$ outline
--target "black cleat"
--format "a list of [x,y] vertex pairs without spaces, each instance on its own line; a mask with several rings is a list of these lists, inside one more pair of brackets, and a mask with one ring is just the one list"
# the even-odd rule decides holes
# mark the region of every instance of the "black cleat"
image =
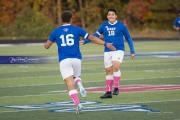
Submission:
[[111,92],[107,92],[102,96],[100,96],[101,99],[110,98],[112,98],[112,93]]
[[119,89],[118,88],[114,88],[113,95],[118,95],[119,93]]

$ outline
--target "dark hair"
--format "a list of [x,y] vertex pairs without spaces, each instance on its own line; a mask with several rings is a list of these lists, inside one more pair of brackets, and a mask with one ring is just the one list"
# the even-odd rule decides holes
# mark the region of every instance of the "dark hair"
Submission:
[[180,10],[179,9],[178,14],[180,14]]
[[69,23],[70,22],[72,17],[72,13],[68,11],[64,11],[61,15],[62,21],[64,23]]
[[108,15],[108,12],[111,11],[115,13],[117,15],[116,9],[112,8],[109,8],[106,15]]

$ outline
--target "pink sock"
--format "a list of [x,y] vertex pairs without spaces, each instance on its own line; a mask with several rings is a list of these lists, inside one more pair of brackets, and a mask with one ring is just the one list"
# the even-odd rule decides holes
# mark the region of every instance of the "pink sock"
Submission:
[[113,80],[107,80],[106,78],[106,88],[108,92],[112,92],[112,88]]
[[114,76],[114,87],[117,88],[119,87],[120,80],[120,76]]
[[79,82],[82,83],[82,80],[79,78],[75,78],[74,81],[75,81],[75,85],[78,85]]
[[70,90],[69,93],[70,97],[73,101],[76,106],[78,106],[79,102],[80,104],[79,99],[77,93],[77,91],[75,90]]

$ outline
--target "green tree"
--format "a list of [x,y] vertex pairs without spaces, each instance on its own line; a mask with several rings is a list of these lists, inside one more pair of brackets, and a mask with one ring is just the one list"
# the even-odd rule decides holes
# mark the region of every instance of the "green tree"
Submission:
[[23,37],[34,38],[38,37],[37,38],[47,37],[48,36],[50,32],[54,27],[53,25],[49,23],[48,19],[41,13],[37,11],[33,10],[30,8],[26,8],[24,9],[23,9],[19,16],[17,18],[16,22],[14,24],[15,35],[18,37]]
[[82,4],[82,8],[80,4],[80,9],[77,10],[77,14],[80,19],[81,17],[81,21],[83,21],[82,18],[83,18],[85,22],[85,27],[86,25],[87,29],[93,31],[94,33],[96,29],[97,31],[97,29],[102,23],[103,22],[107,20],[106,14],[108,9],[112,7],[116,9],[118,14],[118,18],[119,20],[123,20],[124,18],[124,9],[126,2],[120,2],[124,0],[104,0],[106,1],[102,0],[85,0]]
[[156,1],[151,7],[152,15],[150,19],[148,20],[149,24],[150,22],[149,27],[157,29],[172,29],[173,23],[176,17],[178,17],[178,13],[177,12],[179,8],[180,10],[179,5],[180,7],[180,1],[178,0],[156,0]]

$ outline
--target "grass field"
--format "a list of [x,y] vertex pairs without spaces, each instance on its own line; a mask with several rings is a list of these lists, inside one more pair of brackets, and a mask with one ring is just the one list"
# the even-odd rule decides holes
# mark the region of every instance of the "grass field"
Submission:
[[[92,44],[81,46],[81,50],[83,55],[82,68],[82,76],[83,84],[87,91],[87,95],[84,100],[79,94],[80,101],[84,104],[84,113],[77,115],[74,111],[75,106],[71,104],[71,100],[66,91],[66,87],[59,73],[59,67],[57,59],[52,60],[45,64],[0,64],[0,120],[77,120],[180,120],[180,45],[180,41],[153,41],[147,42],[134,42],[135,48],[137,55],[133,60],[129,58],[129,49],[126,42],[126,56],[121,67],[121,73],[122,75],[120,87],[120,94],[110,99],[100,99],[99,97],[104,94],[105,82],[105,72],[103,62],[103,58],[85,58],[89,55],[103,55],[103,47],[98,45]],[[24,45],[0,46],[0,56],[8,55],[45,56],[57,58],[57,48],[54,44],[51,49],[46,50],[41,43],[36,45]],[[177,56],[173,56],[172,53],[177,53]],[[150,55],[155,54],[155,57]]]

